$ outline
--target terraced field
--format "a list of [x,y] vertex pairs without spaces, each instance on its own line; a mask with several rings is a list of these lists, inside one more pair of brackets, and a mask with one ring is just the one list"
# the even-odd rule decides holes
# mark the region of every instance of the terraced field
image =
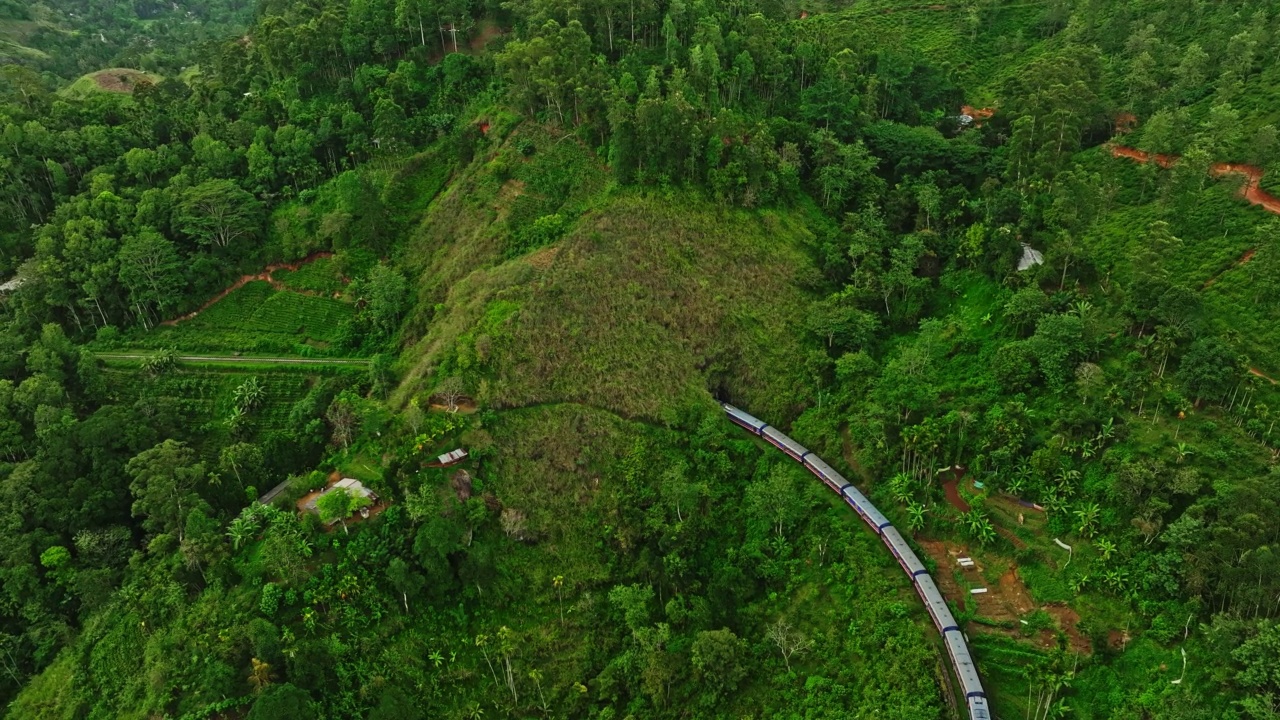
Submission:
[[331,379],[344,386],[348,381],[364,375],[366,371],[363,366],[284,366],[248,371],[236,368],[184,367],[140,381],[138,368],[111,364],[104,369],[112,387],[123,388],[121,400],[146,398],[163,403],[188,420],[196,433],[218,436],[228,433],[227,419],[234,413],[236,388],[254,377],[263,388],[263,401],[249,413],[249,434],[261,437],[270,432],[288,430],[291,426],[290,418],[299,402],[304,400],[311,391]]
[[191,319],[147,332],[138,332],[124,338],[119,349],[149,349],[174,348],[183,354],[204,353],[247,353],[317,357],[348,354],[337,347],[356,311],[353,304],[333,298],[275,289],[266,281],[255,281],[245,285]]

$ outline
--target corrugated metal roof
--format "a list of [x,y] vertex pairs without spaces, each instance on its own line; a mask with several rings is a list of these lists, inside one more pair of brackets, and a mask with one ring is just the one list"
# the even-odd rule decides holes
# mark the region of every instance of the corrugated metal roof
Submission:
[[468,456],[467,450],[459,448],[438,457],[438,462],[445,465],[451,464],[459,461]]
[[322,492],[316,495],[307,502],[302,508],[306,511],[316,511],[319,499],[323,496],[336,489],[341,488],[345,489],[354,495],[360,496],[372,499],[376,498],[376,494],[373,491],[366,487],[358,480],[350,478],[344,478]]

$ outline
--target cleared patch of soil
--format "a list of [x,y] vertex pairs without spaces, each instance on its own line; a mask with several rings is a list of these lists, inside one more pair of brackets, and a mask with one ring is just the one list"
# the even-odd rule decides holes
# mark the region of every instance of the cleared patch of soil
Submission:
[[104,91],[129,94],[133,92],[136,86],[142,83],[151,84],[152,80],[143,72],[127,69],[112,69],[100,71],[91,75],[91,77],[97,86]]
[[[342,479],[342,474],[335,469],[327,478],[324,487],[311,491],[300,498],[295,505],[298,513],[303,513],[306,504]],[[389,507],[390,501],[382,500],[368,508],[368,517],[363,516],[360,512],[346,519],[346,525],[349,527],[365,521],[371,520],[379,515]],[[342,529],[342,523],[335,523],[322,529],[326,532],[333,532]]]
[[961,106],[961,114],[972,117],[974,127],[981,127],[984,121],[994,116],[996,108],[978,108],[968,105]]
[[1128,642],[1132,639],[1127,632],[1117,629],[1113,629],[1108,632],[1108,646],[1114,650],[1121,651],[1126,647]]
[[954,602],[961,611],[965,609],[969,593],[961,588],[955,581],[954,572],[960,567],[956,559],[969,554],[964,546],[946,541],[917,538],[917,544],[936,562],[937,572],[932,574],[936,584],[945,598]]
[[[1021,621],[1037,609],[1042,609],[1054,619],[1056,624],[1066,635],[1072,650],[1086,655],[1091,652],[1091,642],[1076,628],[1080,617],[1072,608],[1059,604],[1037,605],[1018,574],[1016,565],[1011,563],[995,583],[987,583],[983,577],[984,557],[972,554],[968,546],[944,540],[919,539],[918,544],[934,561],[938,568],[933,577],[944,597],[963,611],[966,607],[975,609],[977,615],[990,623],[975,623],[970,626],[970,632],[996,634],[1018,639],[1022,638]],[[1031,638],[1040,648],[1048,649],[1056,646],[1056,632],[1047,628]],[[975,595],[969,593],[968,586],[956,582],[957,574],[974,587],[985,587],[987,592]],[[977,565],[972,568],[962,568],[957,559],[961,557],[970,557]]]
[[540,270],[545,270],[550,267],[560,250],[559,246],[552,246],[543,248],[534,252],[525,258],[525,262]]
[[179,317],[159,323],[163,326],[175,326],[182,322],[187,321],[196,317],[207,309],[250,282],[259,281],[265,281],[270,283],[274,289],[279,290],[285,289],[284,285],[272,278],[272,273],[281,270],[296,271],[303,266],[320,259],[334,256],[332,252],[323,251],[314,253],[303,259],[292,263],[284,263],[268,265],[261,273],[243,276],[195,310]]
[[451,410],[448,405],[439,403],[430,403],[429,407],[432,411],[447,412],[454,412],[460,414],[473,414],[478,411],[478,406],[474,400],[470,398],[462,398],[455,403],[455,407]]
[[1131,113],[1120,113],[1115,117],[1114,129],[1117,134],[1126,134],[1132,131],[1136,126],[1138,122],[1137,116]]
[[1059,604],[1046,605],[1043,609],[1053,617],[1057,624],[1067,636],[1070,650],[1086,656],[1092,652],[1092,644],[1078,629],[1077,625],[1080,619],[1079,614],[1068,606]]
[[469,40],[468,45],[471,51],[478,53],[483,51],[492,40],[505,34],[503,30],[495,24],[489,23],[482,23],[478,29],[479,31]]

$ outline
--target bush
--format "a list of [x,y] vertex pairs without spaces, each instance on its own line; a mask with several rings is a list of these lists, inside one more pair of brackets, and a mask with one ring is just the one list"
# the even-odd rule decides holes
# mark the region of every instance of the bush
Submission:
[[313,717],[308,708],[310,697],[306,692],[288,682],[283,684],[268,686],[259,697],[248,714],[245,720],[306,720]]
[[259,608],[262,613],[268,617],[273,617],[278,610],[283,593],[281,587],[273,583],[266,583],[262,589]]

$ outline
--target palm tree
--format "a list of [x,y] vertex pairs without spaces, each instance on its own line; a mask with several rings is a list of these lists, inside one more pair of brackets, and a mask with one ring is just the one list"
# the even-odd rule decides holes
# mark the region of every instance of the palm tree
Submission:
[[1099,552],[1101,556],[1101,561],[1106,562],[1113,555],[1117,548],[1115,544],[1107,538],[1103,537],[1098,539],[1096,543]]
[[242,412],[247,413],[258,407],[265,398],[265,389],[257,377],[252,375],[234,390],[234,398],[236,405]]
[[1188,457],[1194,454],[1194,452],[1186,442],[1178,442],[1174,450],[1176,457],[1176,462],[1180,464]]
[[1114,419],[1112,416],[1102,423],[1096,438],[1100,443],[1104,443],[1113,437],[1115,430]]
[[1104,574],[1104,580],[1113,591],[1118,592],[1124,588],[1127,584],[1128,580],[1127,572],[1123,569],[1113,569]]
[[499,685],[498,678],[494,667],[487,652],[487,648],[489,641],[489,636],[482,634],[478,634],[474,640],[475,646],[481,649],[494,681],[495,687]]
[[256,524],[251,519],[241,516],[234,519],[230,524],[228,528],[227,535],[232,541],[234,549],[239,549],[241,545],[254,536],[257,529]]
[[269,664],[256,658],[251,658],[251,674],[248,679],[249,683],[254,687],[255,691],[260,693],[266,686],[270,684],[271,669]]
[[143,359],[142,368],[148,375],[155,376],[163,374],[173,369],[176,365],[178,356],[176,350],[172,348],[163,348],[152,355]]
[[548,710],[548,706],[542,691],[540,682],[543,676],[541,672],[535,668],[529,671],[528,676],[535,684],[538,691],[541,708],[545,714]]
[[907,523],[908,529],[915,533],[922,529],[925,523],[925,508],[922,504],[912,503],[907,506],[908,515],[908,519]]
[[1096,525],[1100,514],[1100,507],[1095,503],[1087,503],[1076,509],[1073,513],[1077,519],[1077,525],[1078,531],[1083,537],[1088,537],[1092,536],[1096,529]]
[[239,405],[235,405],[231,410],[228,416],[224,422],[227,427],[229,432],[233,435],[237,435],[244,429],[248,419],[243,409]]
[[564,577],[561,575],[556,575],[553,579],[553,585],[557,593],[559,601],[560,617],[562,625],[564,624],[563,607],[563,591]]
[[468,720],[481,720],[484,716],[484,711],[478,702],[472,702],[467,710],[467,716]]
[[1055,477],[1057,489],[1061,492],[1064,497],[1070,497],[1074,495],[1076,490],[1076,485],[1079,481],[1081,477],[1081,473],[1077,470],[1063,466],[1058,472]]
[[980,542],[984,546],[988,545],[994,541],[997,535],[994,527],[989,520],[983,518],[978,528],[977,534]]
[[912,479],[907,473],[899,472],[892,477],[890,481],[890,490],[896,502],[903,504],[909,503],[913,495],[912,488]]

